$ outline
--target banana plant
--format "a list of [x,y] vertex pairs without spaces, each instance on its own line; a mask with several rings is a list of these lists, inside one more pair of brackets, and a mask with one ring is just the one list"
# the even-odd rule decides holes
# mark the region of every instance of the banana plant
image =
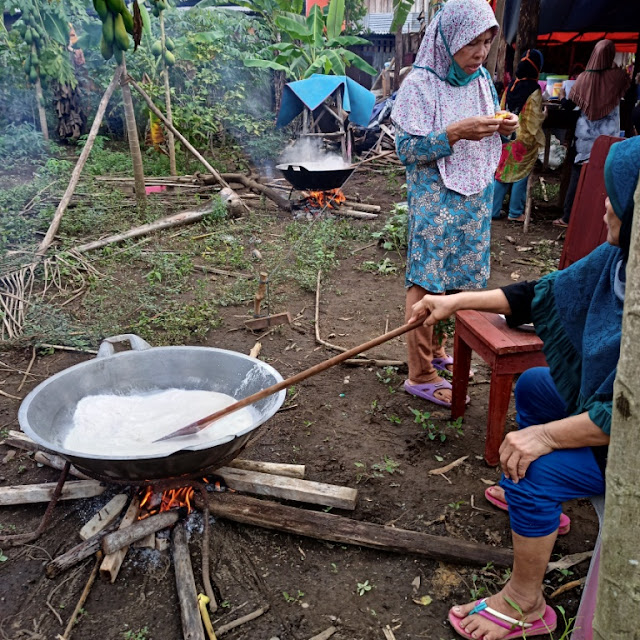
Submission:
[[291,12],[283,12],[275,16],[274,23],[280,34],[280,41],[265,47],[258,57],[245,59],[244,64],[249,67],[269,69],[284,72],[288,78],[296,80],[308,78],[314,73],[344,75],[347,67],[351,65],[371,75],[376,75],[377,71],[363,59],[345,47],[361,44],[369,44],[366,39],[355,36],[342,35],[345,13],[345,0],[331,0],[326,16],[316,4],[312,7],[307,17]]
[[413,0],[393,0],[393,17],[390,29],[391,33],[394,33],[404,26],[409,13],[414,3]]

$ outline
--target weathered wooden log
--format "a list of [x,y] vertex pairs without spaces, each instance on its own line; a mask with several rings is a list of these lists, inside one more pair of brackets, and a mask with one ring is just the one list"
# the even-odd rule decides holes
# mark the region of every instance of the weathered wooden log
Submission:
[[197,591],[191,563],[188,545],[184,528],[181,524],[177,524],[172,531],[172,550],[177,590],[179,599],[183,636],[184,640],[205,640],[205,636],[197,599]]
[[[42,484],[22,485],[0,487],[0,506],[27,504],[50,501],[56,488],[56,483],[40,483]],[[80,480],[74,481],[66,482],[63,488],[59,500],[66,500],[99,496],[105,491],[106,487],[99,482],[94,480]]]
[[370,213],[362,211],[357,211],[352,209],[348,209],[341,207],[336,208],[329,211],[332,213],[339,216],[348,217],[358,219],[362,219],[371,220],[375,219],[379,216],[374,213]]
[[[292,207],[291,201],[284,198],[272,189],[252,178],[243,174],[237,173],[227,173],[222,174],[223,178],[231,182],[237,182],[249,189],[263,194],[275,203],[280,208],[285,211],[291,211]],[[199,176],[204,179],[205,179],[205,176]]]
[[[511,550],[440,536],[353,520],[333,514],[307,510],[249,497],[224,493],[208,496],[208,506],[213,516],[247,524],[328,541],[356,545],[386,551],[416,554],[444,562],[485,566],[489,561],[498,566],[511,566],[514,556]],[[200,506],[202,498],[196,495],[196,504]]]
[[269,605],[264,606],[248,614],[219,627],[215,631],[217,637],[220,637],[227,633],[233,629],[259,617],[269,610]]
[[85,541],[80,543],[51,561],[45,566],[45,573],[48,578],[53,578],[78,563],[99,551],[102,539],[113,529],[115,525],[109,527],[104,529]]
[[[35,461],[46,466],[59,470],[63,469],[66,463],[66,460],[57,455],[37,450],[33,456]],[[69,474],[81,479],[91,480],[91,478],[77,469],[72,465],[69,470]]]
[[356,210],[373,213],[378,213],[382,210],[380,205],[373,205],[364,203],[349,201],[345,201],[344,204],[347,207]]
[[177,522],[179,515],[177,510],[170,510],[138,521],[127,527],[113,532],[103,538],[101,545],[103,552],[107,555],[112,554],[121,549],[145,537],[162,529],[172,526]]
[[127,494],[118,494],[113,498],[88,521],[81,529],[79,533],[81,539],[87,540],[113,523],[117,519],[124,508],[128,500]]
[[[128,550],[128,547],[123,547],[117,551],[104,557],[100,567],[100,574],[103,579],[108,579],[112,584],[116,579]],[[137,519],[139,511],[139,500],[135,497],[131,502],[119,526],[119,530],[123,530],[132,525]]]
[[294,478],[303,479],[305,475],[305,465],[266,462],[253,460],[239,459],[235,459],[228,463],[228,467],[250,471],[254,471],[269,474],[284,476]]

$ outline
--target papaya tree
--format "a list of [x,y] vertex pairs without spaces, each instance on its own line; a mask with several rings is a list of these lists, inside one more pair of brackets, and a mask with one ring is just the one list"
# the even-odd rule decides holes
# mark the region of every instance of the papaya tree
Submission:
[[61,84],[68,83],[73,89],[77,83],[66,52],[66,48],[69,42],[69,26],[63,2],[39,2],[35,0],[16,1],[3,3],[7,9],[19,12],[20,16],[13,26],[22,37],[25,55],[23,68],[29,82],[34,88],[41,132],[45,140],[49,140],[49,134],[43,92],[43,80],[56,80]]
[[[123,0],[93,0],[94,8],[102,22],[102,35],[100,47],[103,58],[108,61],[113,57],[122,70],[121,87],[127,134],[133,167],[136,200],[139,207],[144,208],[146,204],[146,196],[143,163],[130,88],[126,80],[126,64],[125,53],[130,47],[129,35],[134,35],[134,18]],[[138,27],[135,41],[137,46],[141,36],[141,23]]]
[[316,4],[312,7],[307,17],[291,12],[281,12],[273,20],[281,35],[281,41],[268,45],[258,57],[246,59],[243,64],[250,67],[267,68],[285,73],[287,77],[296,80],[308,78],[314,73],[344,75],[347,67],[352,65],[371,75],[377,75],[377,70],[356,54],[345,47],[362,44],[369,44],[366,39],[356,36],[342,34],[345,16],[345,0],[331,0],[326,15]]
[[[160,40],[153,43],[152,48],[152,52],[156,58],[158,66],[160,66],[163,79],[165,98],[165,112],[168,123],[173,124],[170,84],[169,79],[169,68],[175,64],[175,54],[173,53],[175,46],[172,40],[166,36],[165,27],[165,11],[168,7],[167,0],[150,0],[152,8],[153,14],[159,18],[160,32]],[[173,133],[167,129],[166,136],[169,155],[170,169],[170,174],[173,176],[177,175],[175,150],[175,141]]]

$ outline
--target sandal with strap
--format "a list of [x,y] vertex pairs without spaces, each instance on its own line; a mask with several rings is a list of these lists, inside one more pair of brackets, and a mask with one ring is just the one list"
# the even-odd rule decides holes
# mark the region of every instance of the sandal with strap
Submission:
[[[444,371],[450,374],[454,372],[446,367],[449,365],[454,365],[454,359],[450,356],[446,355],[443,357],[439,357],[433,358],[431,362],[433,367],[438,371]],[[476,373],[470,369],[469,372],[469,378],[471,381]]]
[[[452,386],[449,380],[442,380],[431,383],[415,384],[410,384],[408,380],[405,380],[404,384],[404,388],[407,393],[426,400],[433,403],[447,408],[451,408],[451,403],[436,396],[436,392],[440,390],[452,390]],[[466,396],[466,405],[470,402],[469,396]]]
[[[486,604],[486,598],[476,602],[474,608],[466,615],[468,616],[476,614],[503,628],[512,631],[503,637],[503,640],[510,640],[550,634],[557,628],[557,617],[555,612],[550,606],[546,605],[544,614],[531,623],[521,621],[501,613],[490,607]],[[473,636],[461,627],[460,623],[463,619],[455,615],[452,608],[449,612],[448,619],[455,631],[462,637],[474,640]]]

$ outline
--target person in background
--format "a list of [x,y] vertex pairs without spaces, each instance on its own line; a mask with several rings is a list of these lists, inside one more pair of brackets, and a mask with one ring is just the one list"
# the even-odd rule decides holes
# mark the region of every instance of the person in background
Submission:
[[604,219],[608,232],[607,241],[581,260],[563,270],[552,272],[536,282],[518,283],[490,291],[460,293],[449,296],[426,296],[414,306],[409,322],[424,319],[430,326],[465,308],[504,314],[511,328],[532,321],[544,345],[543,349],[548,366],[529,369],[519,377],[515,390],[516,418],[520,430],[508,433],[500,448],[500,464],[504,475],[489,500],[500,500],[510,515],[515,563],[509,580],[498,594],[450,609],[449,620],[457,633],[466,638],[496,640],[546,635],[556,628],[556,614],[544,599],[542,584],[560,525],[563,501],[601,494],[605,491],[605,472],[612,415],[613,389],[620,353],[627,264],[631,243],[634,201],[640,170],[640,136],[611,145],[604,169],[606,199]]
[[545,116],[542,106],[542,94],[538,80],[543,64],[543,57],[541,52],[533,48],[526,51],[517,67],[515,78],[503,96],[501,106],[519,117],[519,126],[515,139],[503,143],[501,156],[495,176],[492,218],[497,219],[504,217],[500,211],[507,192],[511,189],[508,220],[520,222],[524,221],[528,177],[531,172],[538,157],[539,149],[544,146],[545,141],[542,126]]
[[[490,76],[482,66],[498,30],[494,14],[486,0],[449,0],[428,26],[412,71],[400,87],[391,116],[396,128],[396,145],[399,158],[406,165],[408,209],[408,250],[406,274],[406,313],[408,317],[414,304],[428,292],[440,295],[452,290],[486,287],[490,267],[490,211],[493,195],[493,176],[500,157],[501,143],[500,134],[509,136],[518,125],[518,117],[511,115],[501,120],[494,117],[500,106]],[[446,407],[451,407],[451,383],[438,374],[445,369],[452,370],[453,362],[429,325],[407,334],[409,376],[403,386],[408,393]]]
[[640,73],[638,73],[635,78],[636,88],[636,98],[631,116],[634,129],[636,135],[640,135]]
[[553,221],[554,226],[564,227],[568,226],[582,166],[588,162],[594,142],[601,135],[618,136],[620,131],[620,102],[630,84],[630,78],[624,69],[614,66],[615,48],[613,41],[604,39],[597,43],[587,65],[585,72],[581,73],[572,88],[568,100],[561,95],[563,108],[574,109],[577,105],[581,112],[576,125],[574,144],[575,157],[573,163],[571,177],[563,208],[563,216]]

